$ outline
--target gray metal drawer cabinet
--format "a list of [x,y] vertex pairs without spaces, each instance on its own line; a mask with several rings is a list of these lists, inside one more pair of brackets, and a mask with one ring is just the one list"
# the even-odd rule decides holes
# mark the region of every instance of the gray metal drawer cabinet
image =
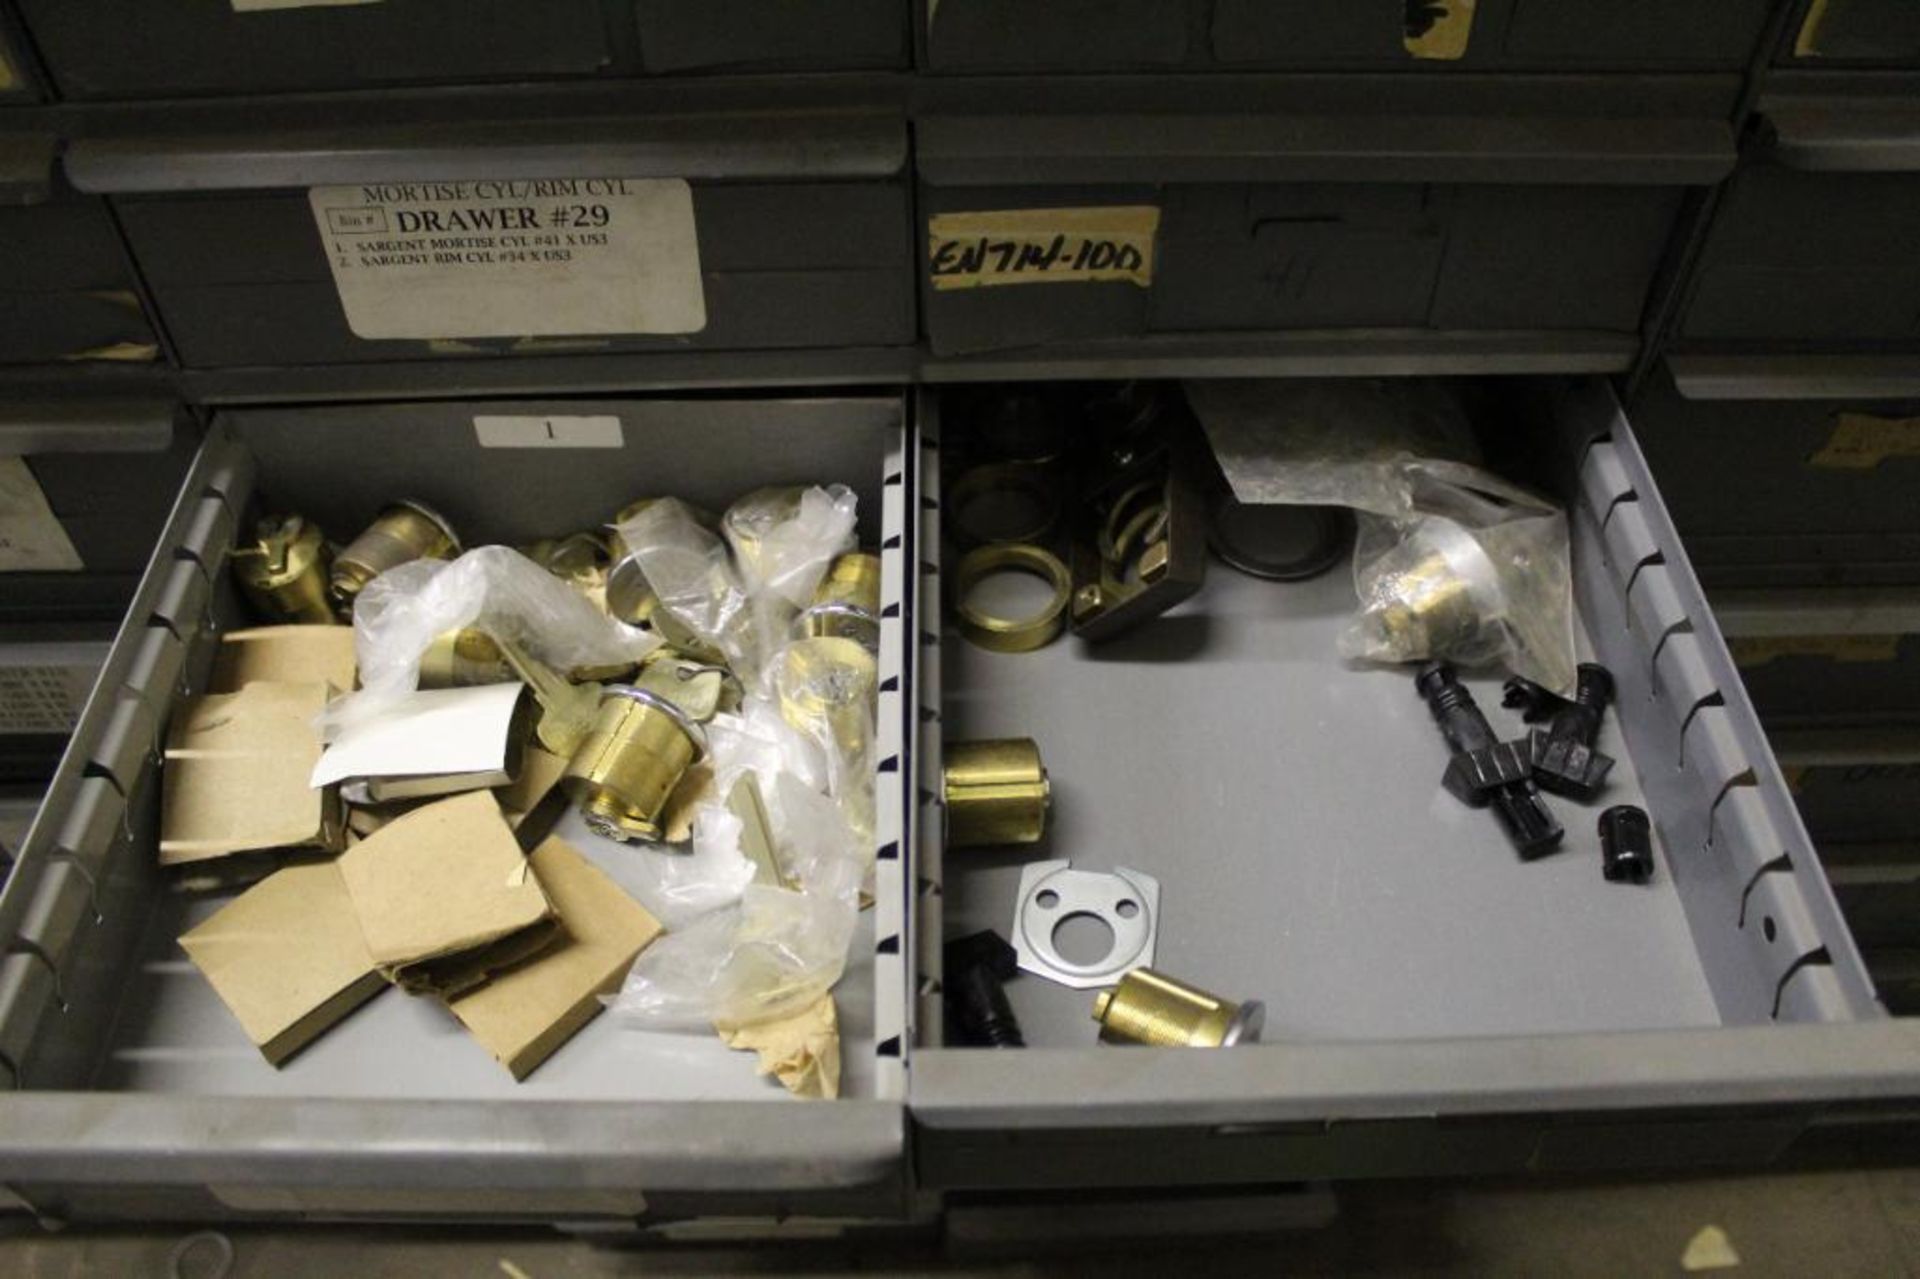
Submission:
[[1711,599],[1734,659],[1757,710],[1770,732],[1780,728],[1920,724],[1920,587],[1744,589],[1715,590]]
[[[110,197],[183,365],[192,369],[605,352],[910,346],[914,337],[905,123],[897,113],[829,110],[483,125],[452,121],[370,122],[328,131],[294,128],[246,137],[79,141],[67,153],[67,171],[79,188]],[[397,305],[411,296],[448,298],[428,315]]]
[[[1515,397],[1512,430],[1537,446],[1569,509],[1580,645],[1617,677],[1619,701],[1600,745],[1621,760],[1604,803],[1640,802],[1655,819],[1660,866],[1651,884],[1631,889],[1602,880],[1593,810],[1561,804],[1567,846],[1537,863],[1519,863],[1487,816],[1456,805],[1438,788],[1445,752],[1407,672],[1342,668],[1333,644],[1353,601],[1346,573],[1277,585],[1216,568],[1192,603],[1098,652],[1065,640],[1032,654],[977,650],[935,619],[954,562],[941,556],[940,460],[961,434],[929,392],[922,413],[915,903],[919,1004],[910,1088],[918,1176],[929,1187],[989,1189],[1254,1183],[1306,1177],[1557,1170],[1762,1160],[1780,1152],[1824,1110],[1920,1096],[1920,1025],[1885,1017],[1626,419],[1606,386],[1589,381]],[[1020,975],[1007,986],[1030,1046],[1019,1052],[941,1046],[942,939],[1012,926],[1021,858],[943,848],[942,749],[957,739],[1033,735],[1053,779],[1054,819],[1047,855],[1088,869],[1135,868],[1160,879],[1157,968],[1227,996],[1267,1001],[1264,1042],[1212,1052],[1097,1047],[1089,993]],[[1476,680],[1482,707],[1500,700],[1492,678]]]
[[1655,375],[1635,411],[1645,448],[1700,573],[1711,586],[1778,587],[1920,582],[1920,504],[1913,499],[1920,476],[1920,360],[1909,360],[1905,387],[1815,376],[1766,383],[1716,375],[1720,369],[1791,367],[1791,359],[1751,355],[1735,359],[1673,355]]
[[1448,70],[1633,71],[1741,67],[1753,56],[1771,8],[1770,0],[1611,0],[1596,4],[1565,0],[1484,0],[1420,5],[1391,0],[1060,0],[1041,5],[1011,0],[917,0],[927,68],[941,72],[1329,69],[1428,71]]
[[104,201],[78,196],[59,178],[52,140],[34,135],[0,135],[0,366],[84,362],[151,363],[160,359],[160,348],[137,289],[133,271]]
[[1902,0],[1796,0],[1776,62],[1807,67],[1838,65],[1850,67],[1912,67],[1920,64],[1920,10]]
[[906,0],[380,0],[352,5],[214,0],[25,0],[20,6],[63,97],[78,99],[143,98],[586,78],[713,71],[834,70],[905,65],[907,49]]
[[1678,337],[1691,346],[1735,342],[1797,342],[1828,349],[1871,349],[1920,344],[1920,314],[1911,302],[1920,287],[1920,244],[1911,233],[1909,213],[1920,198],[1920,79],[1913,76],[1786,73],[1773,76],[1759,106],[1764,122],[1763,143],[1730,183],[1694,273]]
[[[1671,84],[1631,100],[1594,83],[1569,86],[1310,77],[1248,89],[1228,108],[1213,94],[1181,107],[1173,97],[1146,100],[1118,116],[1054,105],[1016,117],[933,112],[917,123],[924,330],[935,355],[946,356],[1066,343],[1235,334],[1461,334],[1485,348],[1528,347],[1630,360],[1648,291],[1689,188],[1710,185],[1730,171],[1734,152],[1719,85]],[[1136,218],[1129,250],[1144,261],[1133,273],[1069,269],[1112,217]],[[994,256],[1009,242],[1045,251],[1056,234],[1070,247],[1046,274]]]
[[[228,411],[215,417],[0,903],[0,1176],[9,1204],[48,1219],[287,1216],[649,1222],[688,1216],[898,1218],[904,1215],[904,779],[907,442],[904,399],[900,397],[470,402]],[[475,544],[566,532],[645,493],[670,491],[715,508],[757,484],[843,480],[859,493],[863,541],[882,549],[883,584],[876,890],[838,994],[844,1047],[843,1100],[800,1104],[715,1038],[635,1034],[601,1017],[520,1085],[424,1003],[392,994],[361,1010],[278,1071],[264,1062],[174,945],[179,931],[218,903],[171,888],[156,866],[160,741],[175,699],[204,687],[220,632],[247,621],[227,567],[236,532],[263,508],[300,510],[332,531],[359,527],[396,493],[430,500]],[[620,443],[600,450],[482,447],[475,414],[617,418]]]

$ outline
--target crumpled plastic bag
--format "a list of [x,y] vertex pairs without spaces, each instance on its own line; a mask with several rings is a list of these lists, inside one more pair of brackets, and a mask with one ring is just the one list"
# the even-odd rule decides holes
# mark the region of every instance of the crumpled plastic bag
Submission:
[[759,489],[738,500],[723,516],[722,525],[749,595],[772,595],[798,610],[807,607],[833,558],[854,548],[857,498],[845,485],[825,487]]
[[1401,517],[1361,514],[1353,564],[1360,609],[1337,642],[1346,658],[1398,663],[1442,659],[1473,667],[1499,664],[1550,689],[1570,694],[1576,679],[1570,553],[1566,516],[1559,508],[1528,491],[1474,468],[1450,463],[1416,463],[1403,467],[1416,510]]
[[624,852],[627,864],[618,882],[670,931],[686,927],[707,914],[737,902],[755,874],[753,864],[741,853],[742,820],[722,805],[708,803],[695,810],[691,842],[686,851],[669,845],[627,847]]
[[452,561],[420,560],[400,565],[378,576],[360,592],[354,611],[355,648],[362,689],[332,702],[319,721],[328,739],[343,725],[396,702],[417,688],[422,656],[437,637],[449,631],[478,626],[558,670],[637,663],[660,644],[658,637],[608,618],[571,586],[516,551],[501,545],[474,548]]

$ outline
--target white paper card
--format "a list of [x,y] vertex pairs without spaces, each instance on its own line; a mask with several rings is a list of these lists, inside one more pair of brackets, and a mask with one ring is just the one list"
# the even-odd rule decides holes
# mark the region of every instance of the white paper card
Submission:
[[0,456],[0,572],[78,571],[85,567],[60,521],[54,515],[38,483],[21,456]]
[[569,416],[557,417],[476,415],[473,420],[478,442],[484,448],[597,448],[618,449],[624,444],[620,419],[615,416]]
[[317,788],[352,778],[484,773],[505,767],[514,712],[526,686],[516,682],[457,689],[417,691],[392,707],[343,730],[322,755],[310,776],[310,786]]
[[550,337],[611,334],[682,334],[702,331],[707,321],[691,190],[679,179],[580,178],[446,181],[315,187],[309,202],[350,327],[362,339],[431,339]]

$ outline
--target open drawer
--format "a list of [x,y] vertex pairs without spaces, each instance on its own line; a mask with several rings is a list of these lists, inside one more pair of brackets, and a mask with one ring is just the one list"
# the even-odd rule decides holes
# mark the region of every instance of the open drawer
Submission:
[[[1344,569],[1301,583],[1267,583],[1214,564],[1201,594],[1154,623],[1097,649],[1068,638],[1032,654],[986,653],[941,624],[941,481],[941,397],[922,400],[916,855],[916,957],[921,992],[910,1087],[918,1175],[927,1186],[967,1188],[1270,1182],[1287,1178],[1558,1169],[1764,1159],[1785,1147],[1824,1103],[1920,1095],[1920,1027],[1885,1018],[1626,421],[1603,383],[1484,387],[1505,410],[1481,425],[1547,458],[1529,479],[1554,488],[1570,512],[1580,648],[1615,674],[1619,696],[1599,745],[1621,761],[1599,805],[1552,800],[1568,834],[1557,855],[1520,862],[1489,815],[1464,808],[1439,787],[1447,753],[1407,670],[1348,668],[1334,650],[1355,598]],[[1035,737],[1054,787],[1050,857],[1087,869],[1135,868],[1160,880],[1157,970],[1234,998],[1266,1001],[1264,1043],[1208,1052],[1099,1046],[1092,995],[1023,973],[1007,985],[1030,1048],[1006,1050],[942,1047],[941,941],[986,928],[1011,936],[1024,852],[943,850],[942,747],[959,739]],[[1654,818],[1659,868],[1643,887],[1601,877],[1597,808],[1638,803]],[[1497,681],[1473,677],[1480,705],[1502,724]]]
[[[864,398],[438,404],[232,411],[215,418],[14,874],[0,900],[0,1076],[0,1182],[41,1217],[309,1215],[658,1219],[702,1212],[896,1217],[903,1209],[903,1042],[905,1015],[901,768],[905,483],[904,401],[883,394]],[[264,1062],[175,944],[179,932],[218,903],[174,892],[155,866],[159,779],[155,749],[176,699],[205,685],[219,632],[246,620],[226,563],[235,535],[267,501],[333,529],[360,528],[395,494],[413,494],[441,509],[471,543],[517,543],[595,523],[639,493],[667,491],[714,510],[759,484],[838,481],[858,492],[863,544],[881,547],[884,569],[875,907],[865,914],[839,994],[845,1063],[842,1101],[801,1104],[755,1073],[754,1060],[705,1037],[641,1034],[600,1017],[519,1085],[437,1007],[390,993],[360,1010],[277,1071]],[[482,447],[474,415],[615,417],[618,442],[608,448]]]

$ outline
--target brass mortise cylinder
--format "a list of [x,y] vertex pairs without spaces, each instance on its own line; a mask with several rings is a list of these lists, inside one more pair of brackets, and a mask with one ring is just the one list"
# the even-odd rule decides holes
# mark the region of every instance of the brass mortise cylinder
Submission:
[[232,564],[241,589],[258,610],[273,620],[292,623],[331,624],[338,621],[328,590],[329,551],[320,529],[298,514],[262,518],[256,526],[254,545],[237,547]]
[[424,689],[444,689],[510,682],[519,678],[492,637],[483,630],[471,627],[441,633],[428,647],[421,659],[419,686]]
[[1038,842],[1045,832],[1051,801],[1050,780],[1034,740],[1019,738],[948,743],[946,748],[943,781],[947,848],[961,848],[1030,845]]
[[851,639],[872,653],[878,654],[880,633],[881,557],[867,552],[849,552],[834,558],[808,608],[801,613],[795,624],[795,635],[802,637]]
[[1129,971],[1113,989],[1100,992],[1095,999],[1092,1018],[1101,1024],[1100,1038],[1104,1042],[1156,1046],[1225,1047],[1257,1041],[1264,1024],[1264,1005],[1258,1000],[1237,1004],[1146,968]]
[[575,752],[560,782],[564,794],[581,809],[589,827],[600,835],[623,842],[656,841],[661,837],[660,818],[668,800],[690,767],[706,755],[706,738],[700,726],[670,700],[634,686],[616,685],[606,688],[591,731]]
[[390,505],[334,559],[331,585],[336,596],[349,608],[365,586],[385,571],[419,559],[451,559],[461,553],[461,543],[445,519],[424,504],[408,499]]
[[657,605],[657,599],[641,571],[637,560],[619,530],[620,526],[637,517],[659,499],[642,499],[625,506],[615,515],[608,538],[608,547],[612,562],[607,572],[606,585],[606,603],[609,614],[617,620],[633,625],[647,624]]

